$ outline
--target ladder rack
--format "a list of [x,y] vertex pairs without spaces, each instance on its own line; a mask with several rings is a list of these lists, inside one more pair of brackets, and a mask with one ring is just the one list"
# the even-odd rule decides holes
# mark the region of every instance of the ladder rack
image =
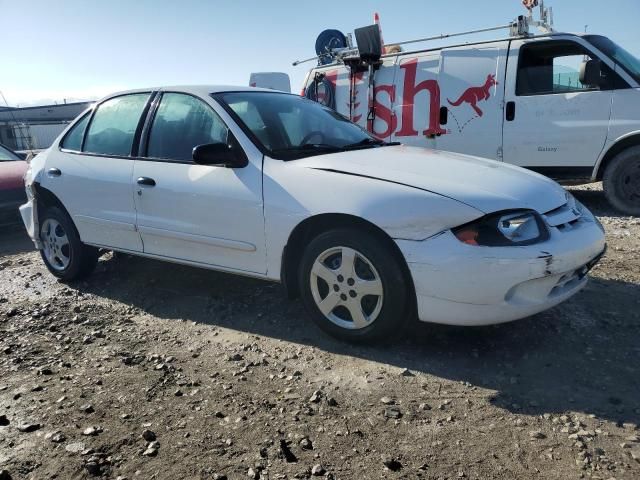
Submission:
[[[522,15],[518,17],[513,21],[507,24],[486,28],[448,34],[444,34],[399,42],[385,44],[386,47],[391,46],[399,46],[463,36],[508,29],[511,37],[527,37],[531,35],[530,31],[530,27],[536,27],[544,33],[550,33],[554,32],[553,25],[553,12],[552,7],[544,8],[544,0],[540,0],[539,4],[540,14],[540,20],[535,20],[533,16],[533,10],[529,10],[528,16]],[[293,66],[308,62],[329,56],[335,59],[335,63],[344,62],[344,58],[351,58],[359,55],[357,48],[348,48],[335,49],[321,55],[306,59],[293,62]]]

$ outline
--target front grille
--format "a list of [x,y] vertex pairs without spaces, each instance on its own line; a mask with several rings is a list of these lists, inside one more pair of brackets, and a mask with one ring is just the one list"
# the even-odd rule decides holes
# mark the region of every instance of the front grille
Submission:
[[543,216],[547,224],[552,227],[556,227],[561,231],[570,230],[580,222],[582,215],[580,211],[572,203],[566,203],[562,206],[545,213]]

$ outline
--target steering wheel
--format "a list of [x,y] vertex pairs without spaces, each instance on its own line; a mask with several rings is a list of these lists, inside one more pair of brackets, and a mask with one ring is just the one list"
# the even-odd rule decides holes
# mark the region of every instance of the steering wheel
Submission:
[[303,139],[301,140],[300,145],[302,146],[309,143],[309,142],[315,135],[320,136],[320,141],[313,143],[323,143],[325,138],[325,136],[323,132],[319,131],[315,130],[317,131],[312,131],[305,135]]

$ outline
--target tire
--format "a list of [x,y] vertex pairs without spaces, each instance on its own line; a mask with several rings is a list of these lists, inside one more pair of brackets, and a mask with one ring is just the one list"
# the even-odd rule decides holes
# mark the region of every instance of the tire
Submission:
[[68,214],[59,207],[53,206],[46,208],[39,220],[40,226],[40,238],[43,244],[43,249],[39,251],[47,269],[55,276],[65,281],[69,281],[82,278],[93,272],[98,260],[98,249],[82,243],[76,228]]
[[607,166],[603,176],[603,185],[605,196],[611,205],[620,211],[628,215],[640,216],[640,146],[635,146],[627,149],[617,154]]
[[354,343],[370,343],[393,339],[403,332],[409,320],[410,314],[408,285],[400,261],[389,252],[389,247],[374,235],[357,229],[341,228],[325,232],[313,239],[303,252],[298,279],[303,302],[315,323],[323,330],[334,337]]

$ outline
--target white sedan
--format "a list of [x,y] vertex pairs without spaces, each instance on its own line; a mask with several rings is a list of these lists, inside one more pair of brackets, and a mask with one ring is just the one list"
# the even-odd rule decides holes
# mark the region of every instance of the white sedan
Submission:
[[605,251],[604,231],[593,215],[555,182],[524,169],[474,157],[384,143],[328,108],[293,95],[252,88],[204,86],[134,90],[107,96],[78,118],[50,148],[33,159],[26,177],[28,202],[21,207],[22,218],[49,271],[63,280],[72,280],[92,272],[100,248],[282,282],[291,297],[300,296],[312,317],[326,332],[351,341],[381,340],[399,332],[415,315],[422,321],[461,325],[481,325],[510,321],[543,311],[571,297],[585,285],[588,271]]

